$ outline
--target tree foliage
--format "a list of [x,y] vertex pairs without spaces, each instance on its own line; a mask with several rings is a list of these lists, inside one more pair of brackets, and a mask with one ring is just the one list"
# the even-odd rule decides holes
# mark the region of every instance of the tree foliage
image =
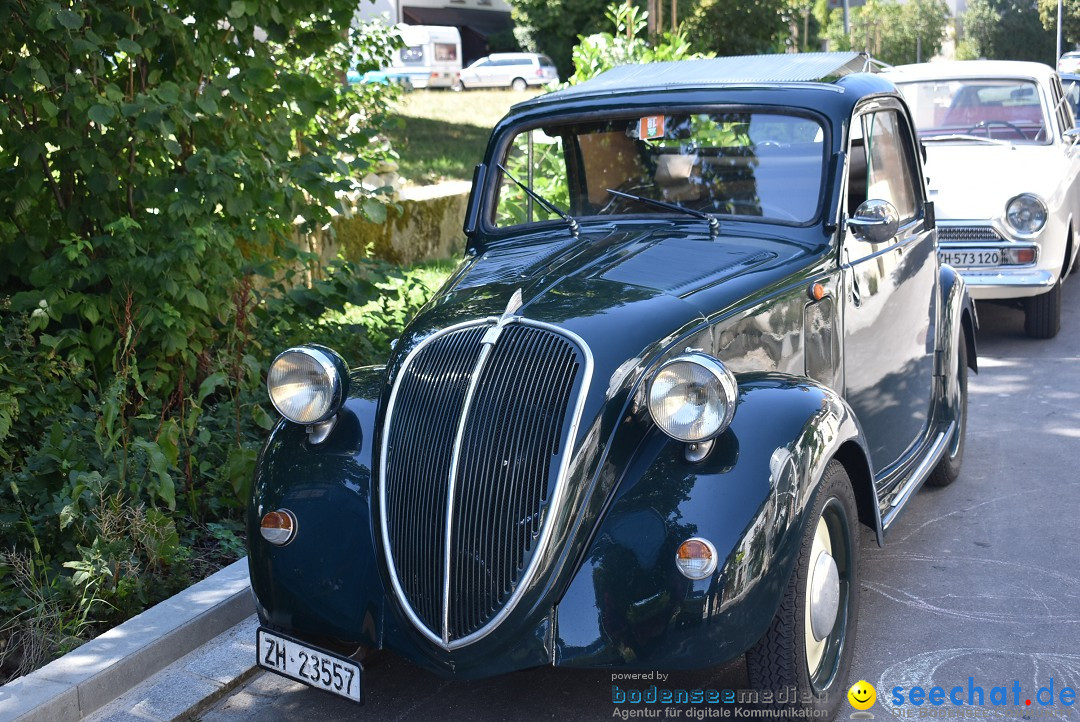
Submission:
[[572,53],[580,35],[589,35],[603,30],[606,24],[605,9],[610,0],[509,0],[515,25],[515,34],[522,48],[532,52],[546,53],[553,61],[559,72],[560,77],[567,78],[573,73]]
[[[1063,42],[1062,53],[1072,49],[1080,45],[1080,0],[1062,0],[1063,18]],[[1057,16],[1058,0],[1037,0],[1038,13],[1043,28],[1051,39],[1050,52],[1037,59],[1055,66],[1057,62],[1049,62],[1056,50]],[[1016,3],[1027,8],[1030,15],[1030,2],[1028,3]],[[1045,40],[1040,45],[1045,46]]]
[[[1048,63],[1053,59],[1056,41],[1053,34],[1045,29],[1039,19],[1034,0],[971,0],[961,20],[962,39],[957,48],[957,56],[961,59],[989,59],[1024,60]],[[1056,5],[1055,1],[1055,25],[1056,21]]]
[[[259,441],[273,424],[260,387],[267,358],[282,342],[332,339],[358,356],[373,343],[362,332],[317,320],[326,309],[376,298],[387,270],[364,264],[302,286],[289,282],[290,270],[312,264],[292,243],[297,229],[321,226],[346,191],[359,196],[363,211],[378,219],[385,207],[355,182],[390,152],[378,135],[389,98],[386,86],[343,86],[341,79],[351,62],[363,70],[385,65],[396,40],[373,26],[351,27],[354,0],[179,0],[163,4],[152,0],[21,1],[0,3],[0,254],[0,619],[19,621],[66,609],[86,623],[88,610],[123,614],[187,579],[175,566],[194,562],[175,538],[191,541],[196,526],[219,523],[234,515],[251,475]],[[0,662],[6,648],[12,625],[0,626]],[[61,636],[78,636],[80,625],[60,625]]]
[[579,42],[573,49],[574,74],[568,79],[571,85],[585,81],[611,68],[626,64],[670,61],[703,57],[708,55],[692,52],[689,41],[679,32],[665,33],[651,43],[642,36],[647,24],[647,14],[632,5],[614,3],[606,9],[605,16],[614,32],[602,32],[579,38]]
[[724,56],[783,51],[789,34],[789,22],[804,3],[787,0],[703,0],[695,5],[684,29],[694,48]]
[[841,10],[832,10],[826,34],[833,49],[869,51],[873,57],[890,64],[914,63],[918,60],[927,61],[941,50],[948,24],[949,10],[944,0],[912,0],[902,3],[895,0],[868,0],[864,6],[852,8],[850,12],[851,35],[845,37]]

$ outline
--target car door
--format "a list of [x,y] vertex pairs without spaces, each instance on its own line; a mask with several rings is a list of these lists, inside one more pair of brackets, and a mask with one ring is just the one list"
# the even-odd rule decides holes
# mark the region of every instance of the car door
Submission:
[[469,87],[475,88],[486,87],[487,83],[486,75],[491,61],[488,59],[482,59],[469,66],[462,74],[462,81]]
[[864,200],[886,200],[896,208],[900,222],[895,236],[877,244],[856,237],[851,225],[847,223],[841,251],[845,274],[845,395],[864,429],[876,476],[880,479],[905,458],[926,434],[931,406],[936,330],[938,268],[932,214],[926,204],[926,196],[909,116],[894,99],[883,99],[861,106],[852,119],[848,151],[847,217],[851,218]]
[[[1062,185],[1068,198],[1068,207],[1076,217],[1080,217],[1080,147],[1075,137],[1067,136],[1066,132],[1074,129],[1076,122],[1072,105],[1057,75],[1053,75],[1051,79],[1050,100],[1057,129],[1052,138],[1054,143],[1060,145],[1068,160],[1065,166],[1066,170],[1061,180]],[[1075,258],[1080,257],[1080,234],[1074,232],[1073,242],[1070,249],[1071,257],[1064,260],[1063,268],[1066,273],[1071,269]]]

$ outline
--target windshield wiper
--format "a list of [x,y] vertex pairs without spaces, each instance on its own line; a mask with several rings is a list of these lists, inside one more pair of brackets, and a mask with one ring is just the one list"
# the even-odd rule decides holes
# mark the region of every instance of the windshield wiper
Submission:
[[567,213],[561,210],[524,184],[515,177],[501,164],[497,164],[497,167],[532,199],[537,202],[550,212],[555,214],[567,221],[571,233],[574,238],[579,237],[579,223]]
[[1013,144],[1004,140],[994,138],[964,134],[945,134],[941,135],[927,136],[920,138],[924,142],[953,141],[961,140],[964,141],[975,141],[999,145],[1011,146]]
[[720,227],[718,219],[711,214],[682,206],[677,204],[628,193],[608,188],[606,191],[611,194],[616,196],[630,199],[660,208],[684,213],[707,221],[709,225],[711,238],[715,239],[719,235]]

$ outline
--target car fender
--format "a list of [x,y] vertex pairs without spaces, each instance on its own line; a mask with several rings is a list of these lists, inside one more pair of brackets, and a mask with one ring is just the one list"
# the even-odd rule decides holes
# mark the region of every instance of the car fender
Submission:
[[[968,294],[964,278],[950,265],[941,265],[940,270],[940,285],[944,311],[941,327],[941,364],[937,372],[951,382],[955,367],[961,330],[963,331],[967,349],[967,366],[978,374],[976,335],[978,320],[974,303]],[[950,382],[948,388],[953,388]]]
[[[371,504],[376,413],[385,370],[381,366],[356,369],[350,373],[349,397],[334,419],[327,438],[314,445],[308,427],[283,420],[274,428],[257,461],[247,522],[250,573],[252,589],[260,619],[268,625],[298,631],[336,651],[348,652],[342,645],[382,647],[383,618],[388,591],[383,588],[375,542],[376,518]],[[289,509],[297,519],[296,537],[283,547],[264,543],[260,535],[260,519],[267,511]]]
[[[591,667],[628,666],[661,668],[714,665],[734,659],[755,643],[765,632],[775,614],[794,565],[806,520],[803,515],[831,459],[840,458],[848,467],[861,506],[868,499],[873,508],[863,519],[881,531],[864,437],[852,410],[836,391],[807,378],[773,373],[740,376],[738,406],[730,427],[716,439],[706,459],[696,463],[687,459],[687,446],[654,430],[644,441],[620,483],[590,543],[582,563],[557,606],[556,665]],[[704,580],[692,581],[676,570],[675,559],[677,546],[690,537],[706,538],[717,549],[718,569]]]

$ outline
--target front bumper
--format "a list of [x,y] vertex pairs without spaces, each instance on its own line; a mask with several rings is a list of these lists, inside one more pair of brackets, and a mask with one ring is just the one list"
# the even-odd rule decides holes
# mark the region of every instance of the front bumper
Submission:
[[1025,298],[1045,293],[1057,283],[1061,262],[1053,260],[1061,254],[1047,248],[1048,238],[1053,238],[1051,224],[1034,238],[1012,238],[1007,229],[988,221],[963,222],[939,222],[939,250],[949,252],[963,251],[1004,253],[1031,249],[1035,250],[1035,261],[1027,264],[1005,264],[993,266],[954,266],[965,282],[970,296],[977,300]]

